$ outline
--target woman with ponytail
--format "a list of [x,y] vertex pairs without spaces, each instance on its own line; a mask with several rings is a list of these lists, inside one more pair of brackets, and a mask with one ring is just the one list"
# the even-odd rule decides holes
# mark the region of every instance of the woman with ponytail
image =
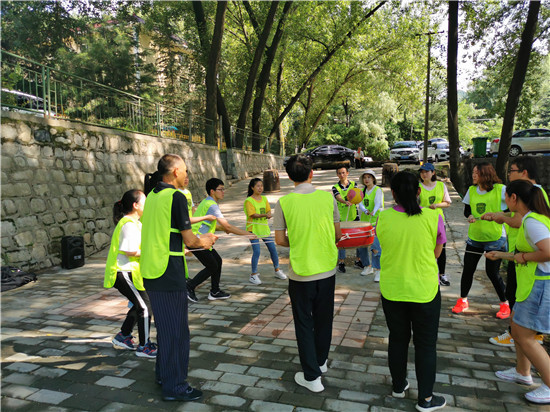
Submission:
[[446,238],[443,220],[437,211],[419,206],[418,199],[421,190],[416,176],[408,172],[399,172],[392,178],[391,185],[392,196],[398,205],[380,212],[376,229],[376,233],[383,251],[381,258],[380,287],[383,308],[389,332],[388,360],[393,386],[392,397],[404,398],[409,385],[407,378],[407,368],[408,348],[411,336],[411,329],[414,335],[415,359],[415,366],[418,383],[418,402],[415,408],[421,411],[430,411],[439,409],[445,406],[446,402],[444,397],[432,394],[436,373],[436,349],[441,303],[437,261]]
[[550,404],[550,357],[544,348],[536,340],[537,332],[550,334],[550,209],[547,204],[542,191],[530,182],[523,180],[517,180],[510,183],[506,189],[506,203],[511,211],[523,216],[516,241],[514,253],[509,253],[494,251],[484,254],[490,260],[506,259],[512,261],[516,267],[517,281],[516,300],[511,317],[511,333],[516,349],[517,367],[495,373],[501,379],[527,385],[532,385],[531,364],[539,371],[543,384],[538,388],[524,395],[528,401],[539,404]]
[[[124,193],[122,199],[116,202],[113,207],[113,219],[116,226],[112,238],[106,265],[104,284],[105,289],[114,287],[131,302],[132,306],[129,311],[119,333],[113,338],[112,343],[116,346],[131,350],[136,350],[136,355],[140,357],[155,358],[157,353],[156,345],[150,341],[151,307],[147,293],[144,288],[139,263],[141,252],[141,224],[139,220],[142,215],[145,201],[145,196],[142,191],[134,189]],[[133,340],[132,331],[136,323],[138,324],[139,344],[136,349]]]
[[249,181],[247,198],[244,203],[244,210],[247,220],[246,230],[257,236],[255,239],[250,239],[252,246],[253,254],[251,260],[252,272],[249,279],[251,283],[258,285],[262,283],[259,276],[258,269],[258,263],[260,255],[260,247],[259,238],[263,240],[269,251],[274,268],[276,277],[280,279],[287,279],[287,277],[279,267],[279,260],[273,237],[271,235],[271,231],[268,225],[268,221],[271,217],[271,209],[266,197],[262,195],[263,191],[263,181],[257,177]]

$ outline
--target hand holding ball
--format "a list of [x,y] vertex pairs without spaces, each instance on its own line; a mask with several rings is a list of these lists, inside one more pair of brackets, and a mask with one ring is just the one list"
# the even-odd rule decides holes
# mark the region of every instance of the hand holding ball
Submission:
[[362,201],[364,196],[362,191],[358,188],[354,188],[349,190],[346,197],[348,201],[352,203],[353,204],[358,204]]

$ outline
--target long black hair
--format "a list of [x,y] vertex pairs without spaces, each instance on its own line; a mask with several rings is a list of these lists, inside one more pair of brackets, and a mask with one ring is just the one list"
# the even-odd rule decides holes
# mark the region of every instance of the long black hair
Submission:
[[140,198],[144,194],[141,190],[137,189],[132,189],[124,193],[121,200],[114,203],[113,208],[113,220],[115,225],[127,214],[131,213],[133,210],[133,204],[139,202]]
[[249,197],[253,195],[254,191],[253,189],[257,182],[262,182],[262,179],[258,178],[253,178],[249,183],[248,188],[248,192],[247,197]]
[[144,192],[147,196],[151,190],[160,182],[165,175],[172,171],[178,162],[183,160],[181,157],[175,154],[166,154],[161,157],[158,163],[157,167],[157,171],[153,173],[146,173],[144,180]]
[[543,194],[542,189],[525,180],[516,180],[509,183],[506,187],[506,192],[509,197],[514,194],[532,211],[546,216],[550,218],[550,209]]
[[391,179],[391,189],[394,195],[395,201],[404,208],[408,216],[410,216],[422,213],[422,212],[417,199],[419,186],[417,176],[409,172],[403,171],[398,173]]

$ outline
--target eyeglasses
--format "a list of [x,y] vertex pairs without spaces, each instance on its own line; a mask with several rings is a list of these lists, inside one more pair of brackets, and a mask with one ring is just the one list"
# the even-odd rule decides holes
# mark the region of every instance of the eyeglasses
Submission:
[[219,188],[214,190],[224,192],[227,190],[224,188]]
[[508,174],[511,174],[513,172],[520,172],[520,170],[518,169],[509,169],[508,172]]

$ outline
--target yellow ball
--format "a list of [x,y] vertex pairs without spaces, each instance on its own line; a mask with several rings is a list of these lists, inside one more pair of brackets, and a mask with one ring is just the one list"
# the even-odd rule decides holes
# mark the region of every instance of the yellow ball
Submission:
[[354,204],[358,204],[362,201],[364,196],[362,191],[361,190],[357,188],[353,188],[348,191],[347,196],[347,200],[352,203]]

